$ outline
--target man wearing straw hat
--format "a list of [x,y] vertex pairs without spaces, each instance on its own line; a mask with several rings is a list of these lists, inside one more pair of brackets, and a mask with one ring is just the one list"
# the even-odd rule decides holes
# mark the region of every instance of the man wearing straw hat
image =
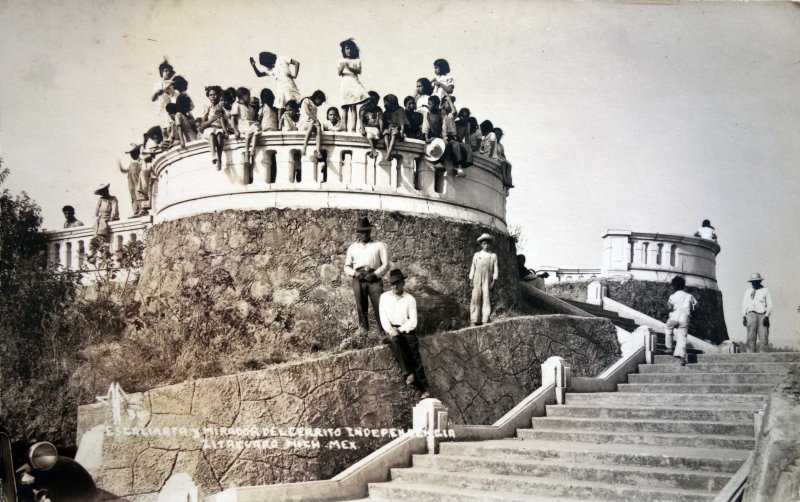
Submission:
[[491,311],[490,291],[498,277],[498,270],[497,255],[490,250],[494,239],[490,234],[484,233],[477,239],[477,243],[481,246],[481,250],[474,254],[469,274],[469,278],[472,283],[472,293],[470,307],[470,326],[488,323]]
[[371,236],[372,226],[367,217],[361,217],[356,230],[359,239],[348,247],[344,267],[344,271],[347,276],[352,277],[352,285],[358,313],[360,328],[366,332],[369,328],[368,302],[371,302],[381,335],[385,335],[380,322],[379,307],[380,298],[383,291],[382,277],[387,271],[389,267],[388,255],[386,247],[382,242],[372,240]]
[[744,296],[742,309],[743,317],[743,325],[747,327],[747,337],[746,344],[747,352],[758,352],[757,340],[760,340],[761,352],[768,352],[768,340],[770,323],[769,318],[773,308],[773,304],[770,295],[769,290],[762,285],[763,278],[760,273],[753,273],[749,280],[751,287],[747,289]]
[[108,222],[112,221],[119,220],[118,202],[117,198],[109,193],[110,183],[101,183],[94,193],[99,196],[95,214],[94,231],[94,237],[90,242],[90,255],[92,258],[99,247],[106,246],[110,243],[111,229]]
[[380,298],[380,322],[385,332],[389,335],[391,350],[396,360],[402,369],[406,385],[416,387],[421,392],[420,399],[429,397],[427,380],[418,347],[419,343],[415,331],[417,324],[417,312],[415,298],[404,290],[406,276],[398,269],[393,269],[389,274],[390,291],[383,293]]

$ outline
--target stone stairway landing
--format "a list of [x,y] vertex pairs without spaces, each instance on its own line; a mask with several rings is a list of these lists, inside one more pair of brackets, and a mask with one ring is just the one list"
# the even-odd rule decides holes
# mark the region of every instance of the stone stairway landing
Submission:
[[441,443],[438,455],[414,455],[412,468],[391,469],[391,482],[369,484],[369,501],[548,501],[552,500],[647,501],[711,501],[747,458],[754,446],[753,413],[765,404],[768,394],[790,369],[800,367],[800,353],[697,355],[698,363],[679,367],[670,356],[656,357],[656,364],[641,366],[617,392],[593,393],[566,393],[566,404],[546,406],[546,416],[532,418],[530,429],[518,429],[516,438],[474,442]]

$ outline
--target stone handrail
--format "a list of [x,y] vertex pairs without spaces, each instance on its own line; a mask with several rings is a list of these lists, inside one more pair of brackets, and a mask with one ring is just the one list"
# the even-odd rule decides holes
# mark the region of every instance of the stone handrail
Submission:
[[[490,425],[469,425],[447,424],[447,411],[437,399],[425,399],[414,408],[414,418],[415,430],[406,433],[380,448],[330,480],[247,487],[231,488],[206,498],[205,502],[252,502],[265,500],[276,501],[325,501],[359,499],[367,496],[367,483],[388,480],[389,468],[410,466],[412,453],[434,453],[438,439],[434,442],[431,430],[420,431],[416,426],[423,423],[442,430],[446,427],[454,432],[454,437],[442,440],[466,441],[487,440],[514,437],[518,428],[529,427],[531,418],[535,416],[543,416],[547,405],[564,404],[564,394],[567,389],[576,392],[592,392],[601,387],[605,389],[610,385],[625,381],[628,373],[644,360],[644,347],[621,358],[595,378],[570,378],[571,369],[562,358],[554,356],[542,363],[542,386],[536,389],[502,417]],[[421,438],[421,431],[428,436]]]
[[[618,314],[622,317],[628,318],[634,320],[638,325],[645,326],[654,331],[663,333],[667,327],[665,323],[627,306],[608,297],[602,297],[602,308]],[[730,353],[736,349],[732,342],[728,341],[718,345],[713,344],[687,333],[687,347],[700,350],[707,354]]]
[[667,282],[677,274],[684,276],[688,285],[717,289],[716,274],[716,256],[721,250],[720,246],[714,241],[691,236],[658,233],[636,232],[625,230],[608,230],[604,237],[603,260],[600,274],[604,277],[624,277],[648,281]]
[[[92,224],[83,226],[46,231],[48,255],[48,265],[60,265],[63,270],[79,271],[84,264],[84,258],[90,249],[90,242],[94,236]],[[109,226],[111,230],[110,243],[111,252],[117,251],[130,242],[144,239],[145,232],[151,225],[151,218],[147,216],[109,222]]]
[[252,168],[244,166],[244,141],[230,140],[225,143],[221,171],[212,164],[208,145],[205,140],[188,143],[185,148],[173,148],[161,154],[153,163],[153,205],[154,223],[225,209],[258,210],[269,208],[336,208],[399,211],[480,223],[505,232],[506,195],[502,185],[498,163],[480,154],[475,154],[473,166],[465,170],[465,178],[454,178],[449,160],[443,161],[447,170],[438,170],[424,157],[424,141],[408,139],[397,144],[393,157],[388,163],[382,161],[382,150],[378,149],[377,160],[368,157],[369,147],[366,139],[355,133],[322,133],[322,148],[326,161],[318,163],[309,159],[314,147],[313,139],[304,157],[300,155],[304,132],[267,132],[259,134]]

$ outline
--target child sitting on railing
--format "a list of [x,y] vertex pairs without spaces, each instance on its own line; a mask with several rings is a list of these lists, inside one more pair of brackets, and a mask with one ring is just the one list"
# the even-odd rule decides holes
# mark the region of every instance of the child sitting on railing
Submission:
[[384,130],[383,135],[386,146],[386,154],[383,161],[390,161],[392,151],[396,142],[404,140],[404,133],[405,129],[408,125],[408,120],[406,116],[405,110],[400,107],[396,95],[389,94],[384,97],[384,109],[383,120]]
[[469,123],[469,130],[470,132],[466,142],[468,143],[472,152],[476,152],[480,149],[482,138],[481,130],[475,117],[470,116],[468,119]]
[[427,114],[428,108],[428,102],[433,92],[433,87],[429,79],[423,77],[417,80],[415,97],[416,103],[416,107],[423,115]]
[[376,158],[376,142],[382,137],[383,133],[382,129],[383,125],[383,112],[378,104],[380,100],[379,94],[374,91],[369,91],[370,99],[359,111],[360,121],[361,126],[360,131],[361,135],[367,138],[371,147],[371,151],[368,155],[372,158]]
[[485,119],[479,126],[482,137],[479,152],[484,155],[490,158],[496,158],[496,137],[493,131],[494,127],[491,121]]
[[514,187],[511,174],[511,164],[507,160],[504,153],[504,148],[501,142],[503,135],[502,129],[498,128],[494,128],[493,131],[496,138],[496,149],[497,157],[500,162],[500,171],[502,183],[507,194],[508,190]]
[[409,123],[405,130],[405,135],[407,138],[418,139],[422,139],[422,131],[423,115],[416,111],[416,100],[411,96],[407,96],[404,100],[404,104],[406,117]]
[[313,161],[322,161],[321,150],[322,126],[317,116],[318,107],[322,105],[326,100],[325,94],[321,90],[317,90],[309,97],[303,98],[300,104],[300,118],[298,124],[298,129],[306,132],[302,149],[300,155],[305,156],[310,137],[313,132],[316,132],[316,148],[311,156]]
[[342,132],[346,132],[346,126],[341,119],[338,108],[332,106],[327,109],[326,114],[326,118],[322,121],[323,131]]
[[290,131],[298,131],[297,122],[300,116],[297,102],[293,100],[290,100],[284,104],[285,112],[281,115],[280,124],[280,130],[285,132]]
[[263,132],[280,130],[278,110],[274,107],[275,97],[272,91],[267,88],[263,88],[260,94],[261,105],[259,113],[260,129]]
[[259,127],[255,110],[252,107],[250,101],[250,92],[247,88],[241,87],[236,90],[237,100],[233,105],[231,111],[232,124],[235,136],[238,141],[243,134],[245,138],[244,167],[249,169],[253,162],[256,136],[259,131]]
[[190,122],[177,103],[171,103],[167,105],[166,110],[172,120],[172,125],[170,133],[170,145],[173,146],[179,144],[181,148],[185,148],[187,142],[196,140],[196,133],[194,123]]
[[221,100],[222,90],[220,86],[211,86],[206,88],[206,94],[210,103],[204,109],[200,125],[200,130],[203,137],[208,140],[210,150],[212,157],[212,163],[219,171],[221,168],[221,162],[224,139],[226,128],[226,115]]

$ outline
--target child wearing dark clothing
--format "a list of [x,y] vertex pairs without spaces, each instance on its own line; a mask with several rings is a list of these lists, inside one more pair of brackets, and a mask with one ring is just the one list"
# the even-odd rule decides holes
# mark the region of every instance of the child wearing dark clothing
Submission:
[[386,153],[384,160],[390,160],[392,151],[396,142],[404,140],[404,132],[409,123],[404,109],[400,107],[396,95],[389,94],[384,97],[384,106],[385,110],[383,115],[384,139],[386,146]]
[[405,113],[408,123],[408,125],[405,130],[405,135],[407,138],[418,139],[422,139],[422,131],[423,115],[416,111],[416,100],[411,96],[407,96],[404,100]]
[[361,135],[367,138],[371,147],[370,157],[376,158],[376,142],[383,136],[383,112],[378,104],[381,97],[374,91],[369,91],[370,99],[359,111],[360,121],[361,126],[360,131]]

